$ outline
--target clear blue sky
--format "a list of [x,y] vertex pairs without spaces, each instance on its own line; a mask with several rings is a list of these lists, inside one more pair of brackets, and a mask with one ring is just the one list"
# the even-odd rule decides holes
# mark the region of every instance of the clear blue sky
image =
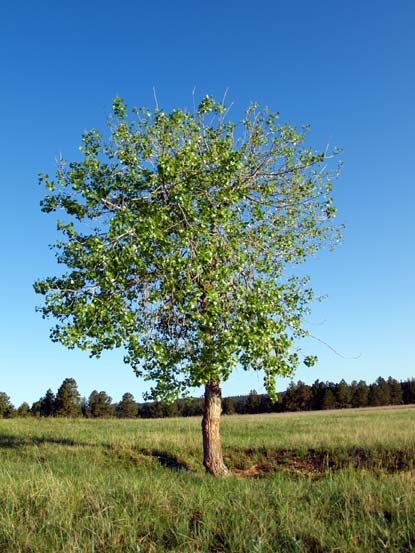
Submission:
[[[139,401],[145,386],[122,361],[120,352],[110,352],[98,361],[90,360],[87,353],[68,351],[48,340],[48,326],[33,309],[40,300],[32,291],[33,280],[56,271],[54,257],[47,245],[55,240],[54,218],[38,211],[41,190],[37,184],[37,172],[53,172],[55,159],[61,152],[67,160],[76,158],[82,130],[94,127],[102,128],[114,95],[120,95],[131,105],[153,105],[153,85],[163,109],[191,105],[191,92],[221,96],[227,87],[236,114],[254,99],[280,112],[282,119],[295,124],[311,123],[310,141],[318,148],[328,144],[343,146],[344,169],[336,191],[339,222],[346,223],[344,244],[333,253],[324,253],[307,265],[317,294],[329,294],[326,302],[316,305],[308,326],[313,333],[344,354],[358,359],[343,359],[315,341],[304,343],[305,352],[319,355],[317,367],[300,369],[295,377],[310,383],[315,380],[365,379],[372,382],[378,375],[406,378],[415,376],[414,352],[415,272],[414,240],[415,16],[415,5],[412,1],[352,0],[348,2],[311,1],[284,2],[269,0],[226,2],[161,1],[154,3],[127,1],[15,2],[0,5],[1,118],[0,161],[2,187],[0,301],[1,370],[0,390],[7,392],[16,405],[37,400],[50,387],[55,391],[65,377],[75,377],[84,396],[94,388],[105,389],[117,402],[125,391],[131,391]],[[254,388],[262,392],[262,375],[238,372],[224,387],[224,394],[243,394]]]

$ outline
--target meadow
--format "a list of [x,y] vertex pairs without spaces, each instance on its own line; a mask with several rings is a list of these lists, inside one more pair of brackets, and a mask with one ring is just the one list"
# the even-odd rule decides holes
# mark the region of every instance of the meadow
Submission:
[[206,475],[201,464],[202,454],[200,418],[141,420],[103,420],[35,418],[0,420],[0,551],[17,553],[70,552],[288,552],[346,552],[415,551],[415,408],[409,407],[301,414],[224,416],[221,429],[225,459],[233,475],[223,481]]

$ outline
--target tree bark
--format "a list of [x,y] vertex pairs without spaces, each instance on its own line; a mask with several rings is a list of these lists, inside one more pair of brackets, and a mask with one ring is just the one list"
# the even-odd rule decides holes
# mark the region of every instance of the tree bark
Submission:
[[220,418],[222,410],[221,401],[221,391],[218,381],[209,381],[205,384],[204,407],[204,413],[202,421],[203,447],[203,463],[207,473],[220,477],[226,477],[228,474],[228,470],[224,463],[223,459],[220,435],[219,426],[220,428]]

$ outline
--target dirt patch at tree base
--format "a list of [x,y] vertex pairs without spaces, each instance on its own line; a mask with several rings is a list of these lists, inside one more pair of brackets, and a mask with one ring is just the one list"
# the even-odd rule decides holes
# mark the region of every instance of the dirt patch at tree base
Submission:
[[238,478],[260,478],[274,472],[284,472],[291,476],[297,476],[313,478],[341,469],[350,468],[365,470],[375,473],[380,472],[393,474],[399,472],[415,470],[415,449],[377,449],[349,448],[328,450],[320,449],[311,449],[303,451],[298,451],[294,449],[281,449],[277,450],[261,449],[235,450],[228,452],[224,457],[232,475]]

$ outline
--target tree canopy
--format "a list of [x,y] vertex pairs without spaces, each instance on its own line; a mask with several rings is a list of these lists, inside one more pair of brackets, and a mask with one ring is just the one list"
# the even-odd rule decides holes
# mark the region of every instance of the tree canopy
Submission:
[[[227,107],[207,95],[193,112],[176,108],[168,114],[162,110],[134,109],[130,115],[122,99],[115,98],[107,134],[92,130],[83,134],[80,161],[60,161],[55,178],[42,174],[39,178],[49,191],[42,202],[43,212],[63,212],[57,225],[63,236],[55,245],[58,262],[68,269],[62,274],[38,280],[34,289],[45,296],[45,304],[39,308],[44,317],[53,316],[57,321],[50,337],[70,348],[79,347],[98,357],[104,349],[125,347],[125,359],[137,374],[153,382],[151,398],[171,399],[201,383],[226,381],[236,364],[246,369],[263,370],[267,392],[274,398],[276,375],[290,376],[301,360],[300,353],[293,348],[296,339],[308,335],[302,321],[314,296],[307,278],[294,268],[325,245],[335,245],[340,234],[333,222],[332,182],[339,168],[327,165],[334,152],[317,151],[306,145],[306,129],[280,123],[278,114],[251,104],[240,122],[230,122]],[[311,365],[316,359],[306,356],[304,363]]]

